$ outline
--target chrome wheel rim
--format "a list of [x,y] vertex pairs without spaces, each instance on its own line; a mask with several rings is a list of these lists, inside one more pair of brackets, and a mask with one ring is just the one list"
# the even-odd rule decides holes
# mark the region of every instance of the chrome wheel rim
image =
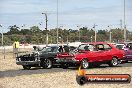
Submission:
[[83,68],[87,68],[89,65],[88,61],[87,60],[83,60],[82,63]]
[[118,63],[118,60],[115,58],[113,58],[112,63],[115,67]]
[[52,66],[52,62],[48,59],[47,58],[46,63],[47,68],[50,68]]

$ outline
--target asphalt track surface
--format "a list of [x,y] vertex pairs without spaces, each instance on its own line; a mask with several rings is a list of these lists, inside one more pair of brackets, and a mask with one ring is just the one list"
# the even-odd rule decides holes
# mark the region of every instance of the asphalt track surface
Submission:
[[[73,67],[66,69],[61,68],[61,67],[56,66],[51,69],[43,69],[39,67],[35,68],[37,67],[33,68],[30,69],[32,70],[23,70],[23,68],[21,69],[8,70],[4,71],[0,71],[0,78],[8,77],[12,77],[26,75],[39,74],[50,73],[61,72],[72,71],[76,71],[79,69],[74,67]],[[132,62],[127,62],[129,63],[124,63],[117,65],[119,66],[114,67],[110,67],[107,65],[102,65],[99,67],[87,69],[86,70],[102,69],[113,68],[119,68],[128,67],[132,67]]]

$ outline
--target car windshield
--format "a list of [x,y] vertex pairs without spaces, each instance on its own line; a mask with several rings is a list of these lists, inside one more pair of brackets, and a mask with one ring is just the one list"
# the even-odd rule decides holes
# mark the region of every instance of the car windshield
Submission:
[[125,45],[116,45],[116,49],[117,48],[120,50],[122,50],[124,46]]
[[57,52],[57,47],[46,47],[44,48],[39,52]]
[[71,49],[67,46],[52,46],[50,47],[45,47],[39,52],[69,52],[70,50]]

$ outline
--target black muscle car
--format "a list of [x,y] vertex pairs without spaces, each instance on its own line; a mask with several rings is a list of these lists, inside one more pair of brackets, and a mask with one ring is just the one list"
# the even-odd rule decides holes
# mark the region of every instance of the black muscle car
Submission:
[[32,67],[39,67],[48,68],[52,68],[53,65],[57,64],[56,59],[57,54],[65,52],[69,52],[70,50],[69,46],[65,45],[64,46],[60,45],[61,46],[49,46],[45,47],[41,50],[39,51],[35,51],[30,54],[21,55],[16,57],[16,64],[18,65],[22,65],[24,69],[30,69]]

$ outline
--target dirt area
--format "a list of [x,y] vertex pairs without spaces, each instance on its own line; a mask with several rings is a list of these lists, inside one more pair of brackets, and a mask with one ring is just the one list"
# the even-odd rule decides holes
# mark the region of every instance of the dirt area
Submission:
[[[2,53],[0,55],[0,88],[132,88],[132,82],[129,84],[86,84],[82,86],[78,85],[76,82],[76,78],[77,70],[75,69],[64,69],[60,68],[44,69],[39,68],[30,70],[23,70],[22,67],[15,64],[15,57],[14,59],[12,53],[6,53],[5,58],[6,56],[5,60],[3,57],[4,57]],[[86,70],[88,74],[128,74],[132,75],[132,67],[104,67],[100,68],[96,68],[88,69]]]

